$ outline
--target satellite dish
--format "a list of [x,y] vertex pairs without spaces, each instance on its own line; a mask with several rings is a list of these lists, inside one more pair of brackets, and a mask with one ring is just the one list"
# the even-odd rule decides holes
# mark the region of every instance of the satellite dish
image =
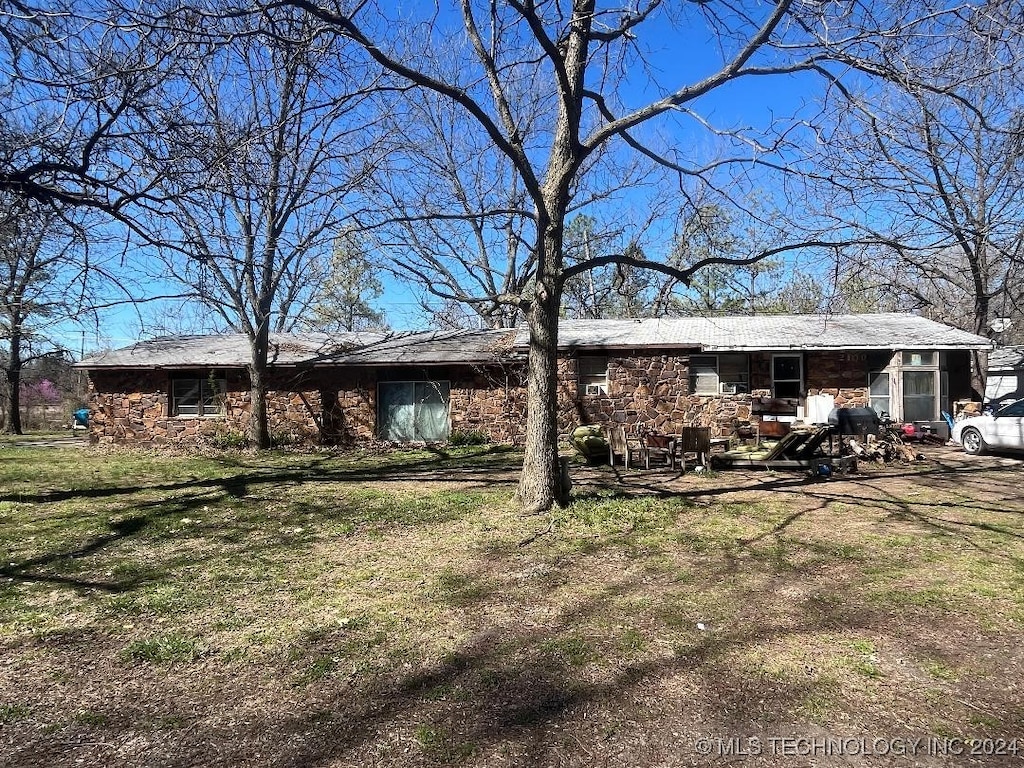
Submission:
[[1010,318],[1002,317],[996,317],[990,321],[989,325],[992,330],[997,333],[1001,333],[1012,327],[1014,321]]

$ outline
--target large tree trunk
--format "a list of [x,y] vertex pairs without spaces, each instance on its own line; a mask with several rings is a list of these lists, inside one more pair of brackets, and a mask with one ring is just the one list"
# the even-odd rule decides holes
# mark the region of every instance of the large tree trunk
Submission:
[[271,447],[267,408],[267,365],[269,346],[269,319],[265,319],[258,328],[255,339],[251,339],[252,351],[252,360],[249,368],[251,409],[249,430],[251,439],[258,449],[266,449]]
[[971,377],[972,399],[979,401],[984,401],[985,397],[987,376],[988,360],[988,353],[976,350],[971,353]]
[[[987,253],[987,242],[983,236],[978,236],[972,250],[967,253],[968,261],[971,270],[974,292],[974,333],[992,339],[991,316],[991,304],[989,291],[990,281]],[[987,376],[987,354],[975,351],[972,355],[971,385],[974,397],[984,401]],[[984,205],[981,210],[982,215],[985,211]]]
[[527,416],[524,459],[518,492],[519,501],[525,512],[540,512],[551,508],[554,504],[563,505],[568,502],[568,495],[561,482],[558,452],[557,427],[558,404],[557,397],[557,350],[559,299],[557,290],[545,291],[540,287],[527,315],[530,338],[527,383]]
[[[558,454],[558,394],[557,390],[558,332],[562,286],[561,279],[564,213],[567,197],[561,189],[556,188],[556,194],[549,197],[549,202],[539,210],[540,248],[534,291],[527,315],[530,340],[527,376],[527,417],[524,461],[518,489],[518,499],[525,512],[533,513],[549,510],[554,504],[563,505],[568,504],[568,489],[562,486]],[[548,218],[543,212],[555,210],[555,215]]]
[[11,332],[9,347],[9,358],[5,373],[7,381],[9,408],[8,418],[4,428],[5,433],[19,435],[23,434],[20,409],[20,390],[22,366],[21,353],[21,334],[16,325]]

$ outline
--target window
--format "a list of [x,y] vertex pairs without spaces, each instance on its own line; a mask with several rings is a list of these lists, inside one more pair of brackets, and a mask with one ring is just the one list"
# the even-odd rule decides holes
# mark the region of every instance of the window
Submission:
[[923,351],[917,350],[910,350],[901,352],[901,369],[900,378],[902,390],[902,420],[907,422],[936,420],[939,416],[939,402],[940,386],[937,351],[931,350]]
[[935,356],[935,351],[904,351],[902,357],[903,367],[936,367]]
[[690,392],[697,394],[719,394],[719,380],[716,356],[691,356],[689,366]]
[[892,414],[891,405],[891,383],[889,371],[877,371],[868,374],[870,406],[880,417],[883,414]]
[[937,394],[936,385],[937,371],[904,370],[902,374],[903,390],[903,420],[907,422],[920,421],[930,421],[937,419]]
[[446,381],[382,382],[378,385],[378,416],[379,434],[382,439],[398,442],[446,440],[449,433],[449,415],[450,383]]
[[171,384],[172,408],[172,416],[206,416],[223,415],[226,411],[226,383],[223,374],[211,372],[203,375],[173,377]]
[[608,358],[604,356],[580,356],[577,361],[578,371],[578,381],[581,392],[591,395],[607,395],[608,387],[608,379],[607,375],[608,365]]
[[802,355],[775,355],[772,359],[772,393],[775,398],[799,398],[803,389],[802,374]]
[[689,385],[691,393],[704,395],[745,393],[749,391],[749,366],[747,354],[699,355],[691,356],[689,363]]

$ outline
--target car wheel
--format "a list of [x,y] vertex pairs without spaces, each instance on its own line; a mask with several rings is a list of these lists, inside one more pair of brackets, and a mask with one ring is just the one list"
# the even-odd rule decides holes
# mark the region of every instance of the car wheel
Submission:
[[973,455],[979,455],[983,453],[985,449],[985,444],[981,434],[976,428],[966,428],[961,435],[961,443],[966,453]]

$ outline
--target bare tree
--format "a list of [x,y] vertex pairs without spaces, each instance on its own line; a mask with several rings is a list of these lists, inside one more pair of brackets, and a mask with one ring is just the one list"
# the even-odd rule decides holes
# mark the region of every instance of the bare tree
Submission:
[[519,305],[501,298],[520,294],[530,277],[531,257],[523,236],[532,218],[527,193],[507,156],[495,151],[487,136],[465,129],[461,107],[429,90],[412,90],[387,113],[395,144],[388,168],[371,176],[375,196],[380,202],[374,215],[361,222],[375,236],[380,252],[395,254],[391,275],[422,290],[425,313],[448,315],[453,322],[472,322],[461,309],[449,314],[445,307],[452,302],[459,303],[483,324],[492,328],[511,327],[523,319]]
[[[1014,0],[988,4],[969,15],[954,46],[943,40],[893,39],[887,53],[909,72],[928,72],[926,84],[919,78],[893,81],[885,90],[856,91],[838,105],[837,127],[825,143],[828,183],[827,206],[840,225],[880,235],[900,245],[897,251],[866,250],[855,268],[864,282],[895,288],[909,305],[934,318],[988,337],[997,337],[993,322],[996,316],[1024,321],[1020,276],[1024,260],[1024,40],[1019,33],[1024,6]],[[984,371],[978,360],[974,387],[982,393]]]
[[[612,318],[645,317],[651,314],[658,287],[653,273],[625,264],[611,264],[604,267],[591,270],[565,281],[563,288],[563,310],[567,318]],[[621,243],[624,234],[609,227],[599,228],[597,220],[590,216],[581,213],[571,220],[566,227],[565,258],[568,265],[590,260],[598,255],[622,253],[636,259],[645,259],[642,248],[634,242]]]
[[22,434],[21,409],[22,373],[26,366],[37,360],[63,352],[61,346],[53,341],[49,332],[54,326],[79,318],[91,303],[89,299],[90,280],[99,277],[103,270],[89,263],[83,227],[71,225],[65,215],[38,201],[0,192],[0,337],[5,343],[0,355],[3,360],[5,398],[8,412],[3,427],[7,433]]
[[[469,302],[496,301],[523,311],[530,330],[526,451],[518,494],[525,509],[542,510],[563,499],[558,476],[556,378],[558,319],[564,281],[590,269],[614,263],[655,270],[685,282],[706,263],[750,263],[792,249],[833,244],[818,237],[789,242],[741,260],[717,258],[681,269],[656,261],[615,253],[567,266],[564,255],[566,221],[580,195],[601,196],[595,157],[630,150],[685,177],[713,185],[715,172],[731,166],[736,156],[706,164],[695,158],[689,142],[658,145],[646,129],[656,121],[667,127],[715,128],[701,113],[701,99],[738,81],[794,73],[817,73],[835,83],[844,69],[871,77],[886,76],[894,69],[880,54],[892,36],[943,32],[951,9],[914,3],[838,5],[787,1],[741,8],[725,1],[674,5],[655,0],[640,3],[599,5],[595,0],[510,0],[504,3],[464,1],[452,6],[433,5],[391,16],[384,4],[368,0],[349,7],[306,0],[283,0],[334,26],[383,68],[451,106],[458,119],[458,135],[497,150],[529,205],[516,213],[527,221],[520,275],[507,294],[474,295],[471,282],[457,298]],[[716,130],[743,148],[745,167],[804,170],[783,152],[791,137],[762,128],[752,132]],[[691,70],[673,54],[671,67],[662,69],[646,30],[657,28],[659,44],[671,49],[683,40],[688,49],[712,39]],[[487,209],[480,216],[508,214]]]
[[384,288],[370,253],[368,242],[357,232],[348,231],[337,236],[329,257],[318,266],[313,277],[316,287],[310,291],[309,286],[300,286],[294,281],[289,282],[293,293],[305,295],[307,306],[300,313],[290,307],[283,314],[294,317],[296,326],[324,332],[386,330],[387,324],[384,313],[370,304],[384,293]]
[[290,329],[298,312],[320,287],[318,265],[329,256],[332,241],[352,213],[346,207],[351,194],[375,164],[377,150],[371,140],[373,115],[366,98],[375,85],[338,56],[337,31],[308,16],[283,8],[256,19],[257,26],[246,26],[247,19],[223,22],[210,36],[186,85],[195,100],[181,108],[171,103],[174,127],[168,138],[175,150],[165,194],[173,201],[170,223],[162,239],[174,246],[164,249],[171,276],[191,288],[193,297],[218,315],[227,326],[245,333],[250,343],[251,437],[260,448],[270,445],[266,404],[270,332]]
[[106,0],[10,0],[0,5],[0,94],[6,109],[0,121],[0,190],[66,210],[77,208],[97,209],[140,232],[132,208],[159,208],[158,178],[149,172],[157,165],[149,161],[162,154],[163,126],[158,123],[160,112],[154,109],[159,84],[179,67],[177,39],[156,28],[125,27],[116,6]]

